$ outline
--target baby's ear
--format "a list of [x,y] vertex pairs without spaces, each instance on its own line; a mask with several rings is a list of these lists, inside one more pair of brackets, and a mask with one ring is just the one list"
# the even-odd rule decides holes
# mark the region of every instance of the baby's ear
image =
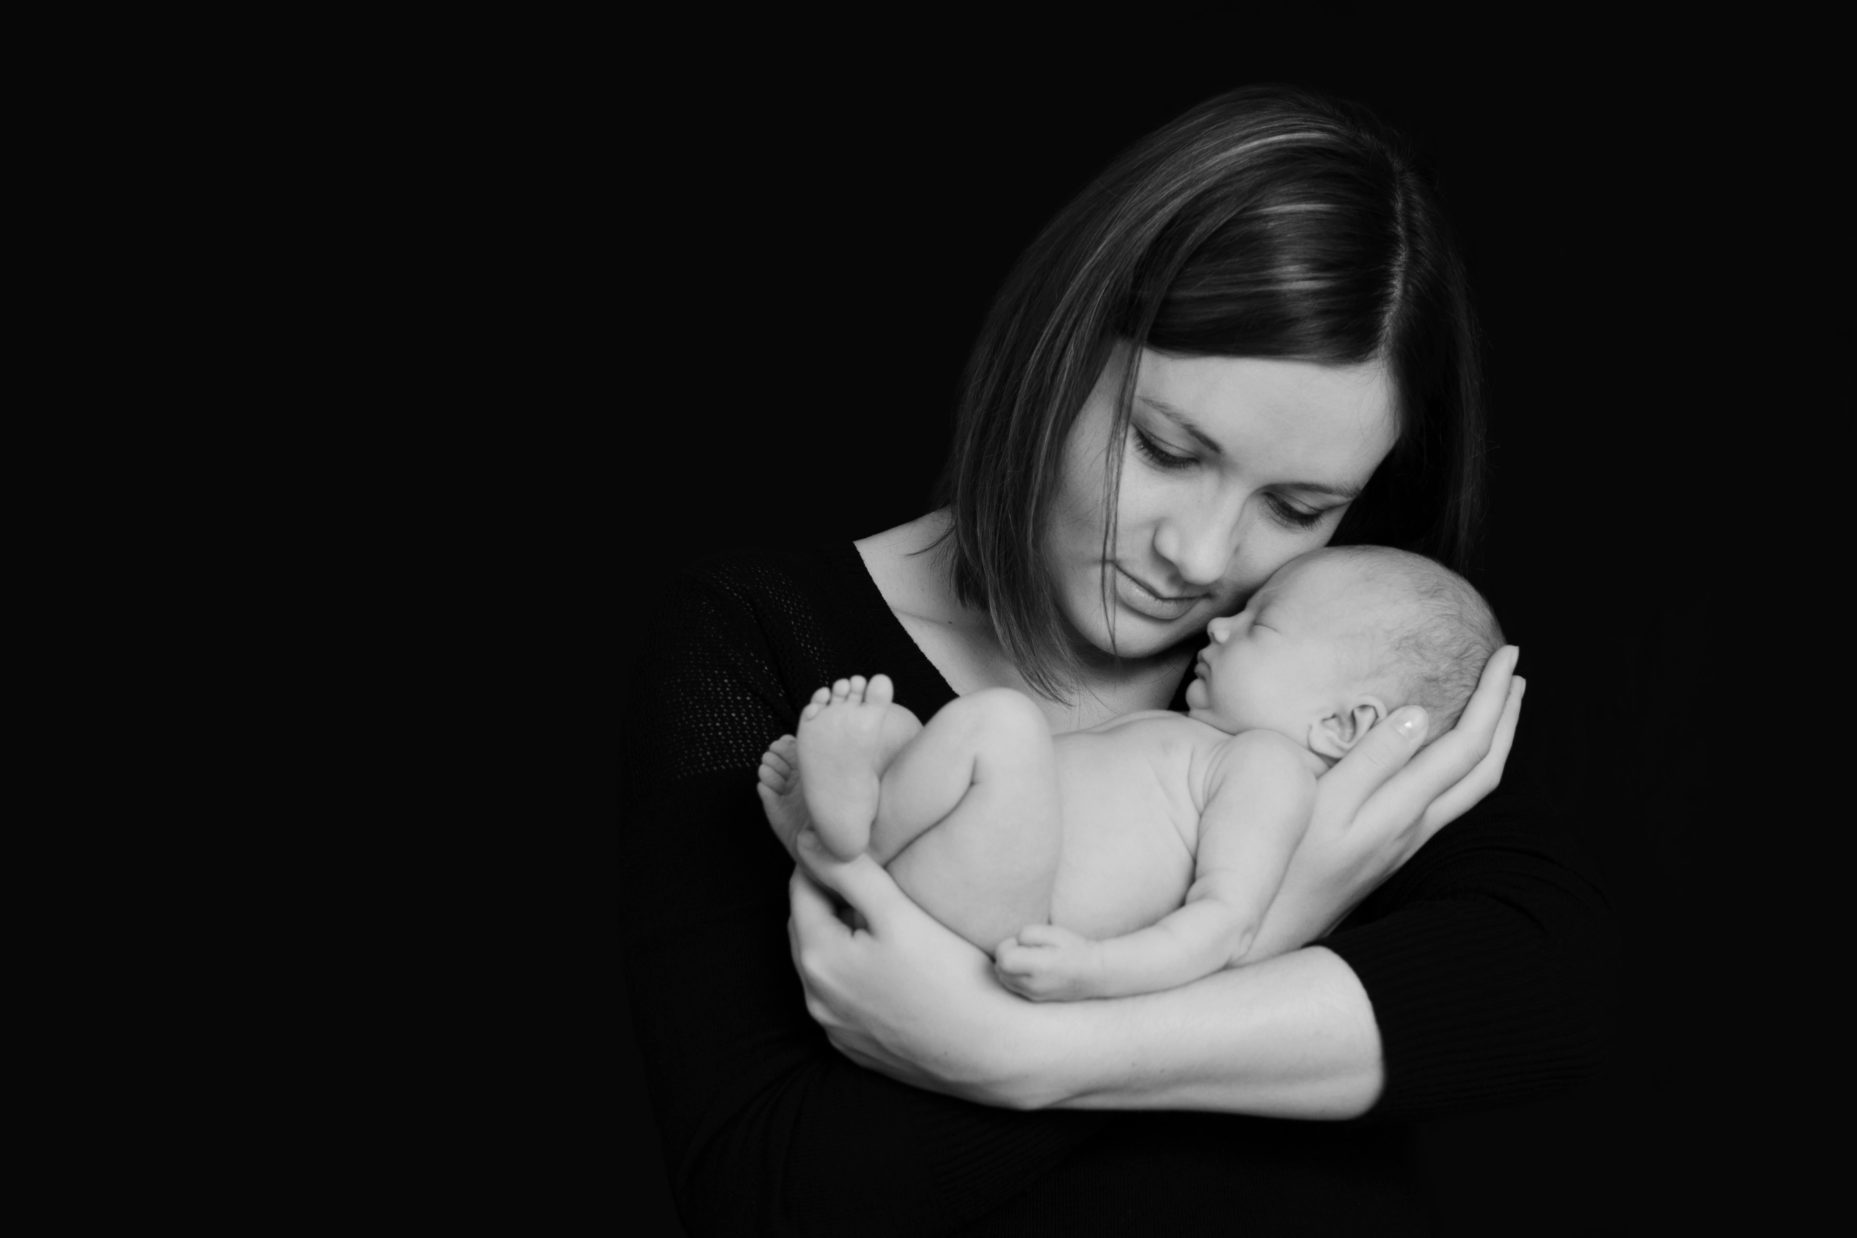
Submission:
[[1346,755],[1374,725],[1390,712],[1378,696],[1364,695],[1353,699],[1348,707],[1326,715],[1311,723],[1307,742],[1309,748],[1321,756],[1338,759]]

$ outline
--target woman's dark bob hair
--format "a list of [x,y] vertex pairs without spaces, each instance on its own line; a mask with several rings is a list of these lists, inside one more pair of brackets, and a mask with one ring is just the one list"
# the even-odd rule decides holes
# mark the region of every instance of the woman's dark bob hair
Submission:
[[[963,602],[988,610],[999,640],[1035,689],[1059,698],[1076,679],[1066,626],[1045,573],[1042,541],[1068,434],[1118,341],[1171,354],[1272,358],[1340,365],[1382,360],[1391,374],[1399,425],[1396,446],[1342,521],[1334,541],[1397,545],[1466,571],[1482,498],[1483,421],[1476,333],[1464,274],[1432,185],[1389,131],[1363,108],[1297,88],[1264,85],[1236,90],[1201,104],[1127,150],[1049,224],[1019,260],[994,302],[968,365],[939,499],[950,508],[954,586]],[[1105,555],[1112,546],[1121,454],[1111,452]],[[1115,436],[1126,438],[1136,366],[1128,366],[1116,414]]]

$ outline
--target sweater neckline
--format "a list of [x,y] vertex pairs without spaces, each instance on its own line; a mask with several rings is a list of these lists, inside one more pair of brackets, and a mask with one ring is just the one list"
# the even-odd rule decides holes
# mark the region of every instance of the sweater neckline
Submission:
[[[894,635],[908,650],[915,663],[914,674],[938,685],[943,695],[936,708],[956,698],[958,694],[900,621],[877,584],[854,542],[835,542],[837,552],[848,557],[851,578],[858,581],[864,607],[871,611],[873,619],[887,624]],[[1186,712],[1185,692],[1193,677],[1190,665],[1182,677],[1167,708],[1176,712]]]
[[[914,664],[907,672],[916,683],[932,683],[939,689],[942,699],[933,705],[936,710],[959,695],[898,618],[874,578],[854,542],[842,541],[833,544],[838,554],[847,557],[848,577],[857,581],[863,609],[869,611],[872,621],[885,624],[899,647],[906,649]],[[925,719],[929,713],[918,709]],[[891,671],[892,678],[897,677],[897,671]]]

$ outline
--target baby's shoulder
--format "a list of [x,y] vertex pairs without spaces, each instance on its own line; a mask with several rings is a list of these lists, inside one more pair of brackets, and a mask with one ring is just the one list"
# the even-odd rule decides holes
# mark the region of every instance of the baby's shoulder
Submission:
[[1211,766],[1214,773],[1223,776],[1239,776],[1249,779],[1268,778],[1285,781],[1313,781],[1322,770],[1322,762],[1304,746],[1277,732],[1266,729],[1252,729],[1224,736],[1212,755]]
[[1172,749],[1205,748],[1219,743],[1226,737],[1215,729],[1177,712],[1162,710],[1146,710],[1119,715],[1093,726],[1068,735],[1111,740],[1119,747],[1155,746]]
[[1202,767],[1215,746],[1225,737],[1202,723],[1172,711],[1150,710],[1118,715],[1086,729],[1057,735],[1058,744],[1078,759],[1096,763],[1117,763],[1141,760],[1160,768],[1173,768],[1180,774]]

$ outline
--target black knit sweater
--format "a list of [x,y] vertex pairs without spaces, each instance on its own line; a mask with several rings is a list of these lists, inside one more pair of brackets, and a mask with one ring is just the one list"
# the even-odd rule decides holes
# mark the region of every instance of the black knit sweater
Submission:
[[753,789],[759,755],[775,736],[795,730],[799,708],[820,684],[855,673],[891,675],[899,698],[926,718],[954,695],[896,621],[850,543],[811,553],[722,556],[685,575],[666,604],[655,643],[645,650],[629,715],[622,875],[626,959],[631,1002],[674,1193],[693,1234],[834,1234],[1244,1232],[1422,1232],[1422,1210],[1404,1160],[1404,1122],[1525,1100],[1585,1076],[1604,1049],[1603,974],[1613,948],[1612,923],[1600,893],[1513,781],[1438,835],[1322,942],[1355,970],[1371,1000],[1384,1049],[1385,1091],[1366,1121],[1319,1124],[1188,1113],[1015,1113],[919,1091],[858,1067],[834,1051],[807,1013],[788,952],[786,887],[792,864],[766,825]]

